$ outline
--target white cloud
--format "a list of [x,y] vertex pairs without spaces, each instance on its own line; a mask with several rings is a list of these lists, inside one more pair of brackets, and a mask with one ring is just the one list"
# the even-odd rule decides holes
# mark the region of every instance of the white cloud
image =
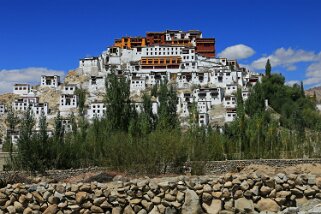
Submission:
[[41,75],[52,75],[56,74],[57,75],[64,76],[64,72],[63,71],[47,69],[48,68],[36,67],[32,67],[28,68],[16,69],[9,70],[5,70],[7,69],[0,70],[0,94],[10,92],[12,92],[12,88],[13,84],[18,83],[25,83],[34,84],[38,83],[39,85]]
[[283,48],[279,48],[272,54],[271,55],[262,57],[252,62],[251,66],[252,68],[260,70],[265,68],[266,61],[269,59],[272,66],[272,67],[276,67],[280,66],[284,68],[289,71],[293,71],[297,69],[296,68],[295,64],[297,63],[304,62],[312,62],[320,60],[321,56],[320,54],[317,54],[311,51],[307,51],[300,49],[296,50],[291,48],[286,49],[282,47]]
[[306,79],[304,80],[304,84],[307,85],[320,85],[321,83],[321,58],[318,62],[314,63],[309,66],[308,67],[306,71]]
[[300,81],[298,80],[292,80],[285,82],[286,85],[293,86],[295,84],[300,84]]
[[220,53],[217,55],[220,57],[222,57],[230,59],[244,59],[249,57],[253,55],[255,52],[252,48],[243,44],[240,44],[232,46],[226,48]]

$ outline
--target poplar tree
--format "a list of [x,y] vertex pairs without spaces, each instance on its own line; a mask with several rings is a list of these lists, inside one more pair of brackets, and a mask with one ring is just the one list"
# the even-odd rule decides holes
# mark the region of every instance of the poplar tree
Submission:
[[[13,132],[14,132],[16,127],[19,122],[19,120],[17,116],[14,113],[11,107],[7,115],[6,122],[8,126],[10,131]],[[12,164],[13,162],[13,155],[12,157],[13,150],[13,146],[12,139],[11,137],[7,139],[8,144],[9,148],[8,149],[10,157],[10,160]],[[4,149],[6,149],[5,147]]]
[[128,131],[128,126],[130,119],[130,113],[131,109],[129,96],[130,96],[129,82],[123,77],[118,78],[114,72],[113,72],[107,76],[106,83],[106,100],[105,98],[106,106],[106,118],[109,124],[110,129],[113,130]]
[[268,77],[272,76],[271,75],[271,70],[272,68],[271,67],[270,60],[268,59],[265,66],[265,75]]
[[23,119],[21,123],[20,136],[17,143],[18,147],[18,151],[19,161],[22,167],[34,171],[37,169],[37,164],[35,163],[38,157],[37,158],[37,154],[35,151],[34,139],[32,135],[32,131],[35,124],[34,118],[32,114],[30,105],[24,114],[24,115]]

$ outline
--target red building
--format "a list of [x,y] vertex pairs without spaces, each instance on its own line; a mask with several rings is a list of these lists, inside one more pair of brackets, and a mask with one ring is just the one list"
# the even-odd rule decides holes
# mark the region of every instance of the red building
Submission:
[[147,32],[146,35],[147,45],[160,44],[165,44],[165,32]]
[[196,52],[201,55],[207,57],[215,57],[215,39],[213,38],[197,38],[196,41]]

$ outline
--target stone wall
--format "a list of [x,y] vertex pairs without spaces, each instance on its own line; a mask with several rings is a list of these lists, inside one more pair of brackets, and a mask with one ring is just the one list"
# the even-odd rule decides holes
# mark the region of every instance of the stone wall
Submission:
[[[4,188],[0,189],[0,213],[94,213],[131,214],[160,213],[171,214],[178,213],[187,214],[210,213],[230,214],[237,213],[298,213],[301,205],[317,199],[321,198],[321,178],[311,174],[285,174],[281,173],[271,177],[259,173],[241,174],[234,174],[228,173],[222,176],[216,177],[212,176],[192,177],[185,176],[151,179],[147,177],[141,179],[129,180],[117,175],[111,183],[100,183],[96,182],[71,184],[67,183],[50,184],[43,182],[36,184],[9,184]],[[305,213],[321,213],[321,207],[315,206]]]

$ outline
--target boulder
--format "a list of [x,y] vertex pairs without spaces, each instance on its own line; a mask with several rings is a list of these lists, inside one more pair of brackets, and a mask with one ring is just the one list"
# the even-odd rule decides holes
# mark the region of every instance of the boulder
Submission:
[[217,199],[213,199],[211,203],[209,204],[211,205],[209,205],[205,203],[202,204],[203,209],[207,212],[205,213],[212,214],[218,214],[222,209],[222,201]]
[[267,198],[260,198],[262,199],[257,202],[257,208],[259,211],[263,211],[276,212],[280,211],[280,207],[279,206],[274,200]]
[[187,189],[185,193],[185,203],[183,204],[181,213],[184,214],[200,214],[204,212],[202,210],[199,202],[199,196],[192,190]]
[[252,200],[249,200],[245,198],[240,198],[236,200],[235,201],[235,208],[241,212],[244,213],[242,212],[250,213],[248,212],[253,212],[254,210],[254,205]]
[[87,193],[85,192],[77,192],[76,195],[76,199],[75,197],[77,204],[82,204],[87,198]]
[[57,212],[58,210],[58,209],[57,205],[53,204],[54,205],[49,205],[45,211],[42,213],[47,214],[52,214]]

